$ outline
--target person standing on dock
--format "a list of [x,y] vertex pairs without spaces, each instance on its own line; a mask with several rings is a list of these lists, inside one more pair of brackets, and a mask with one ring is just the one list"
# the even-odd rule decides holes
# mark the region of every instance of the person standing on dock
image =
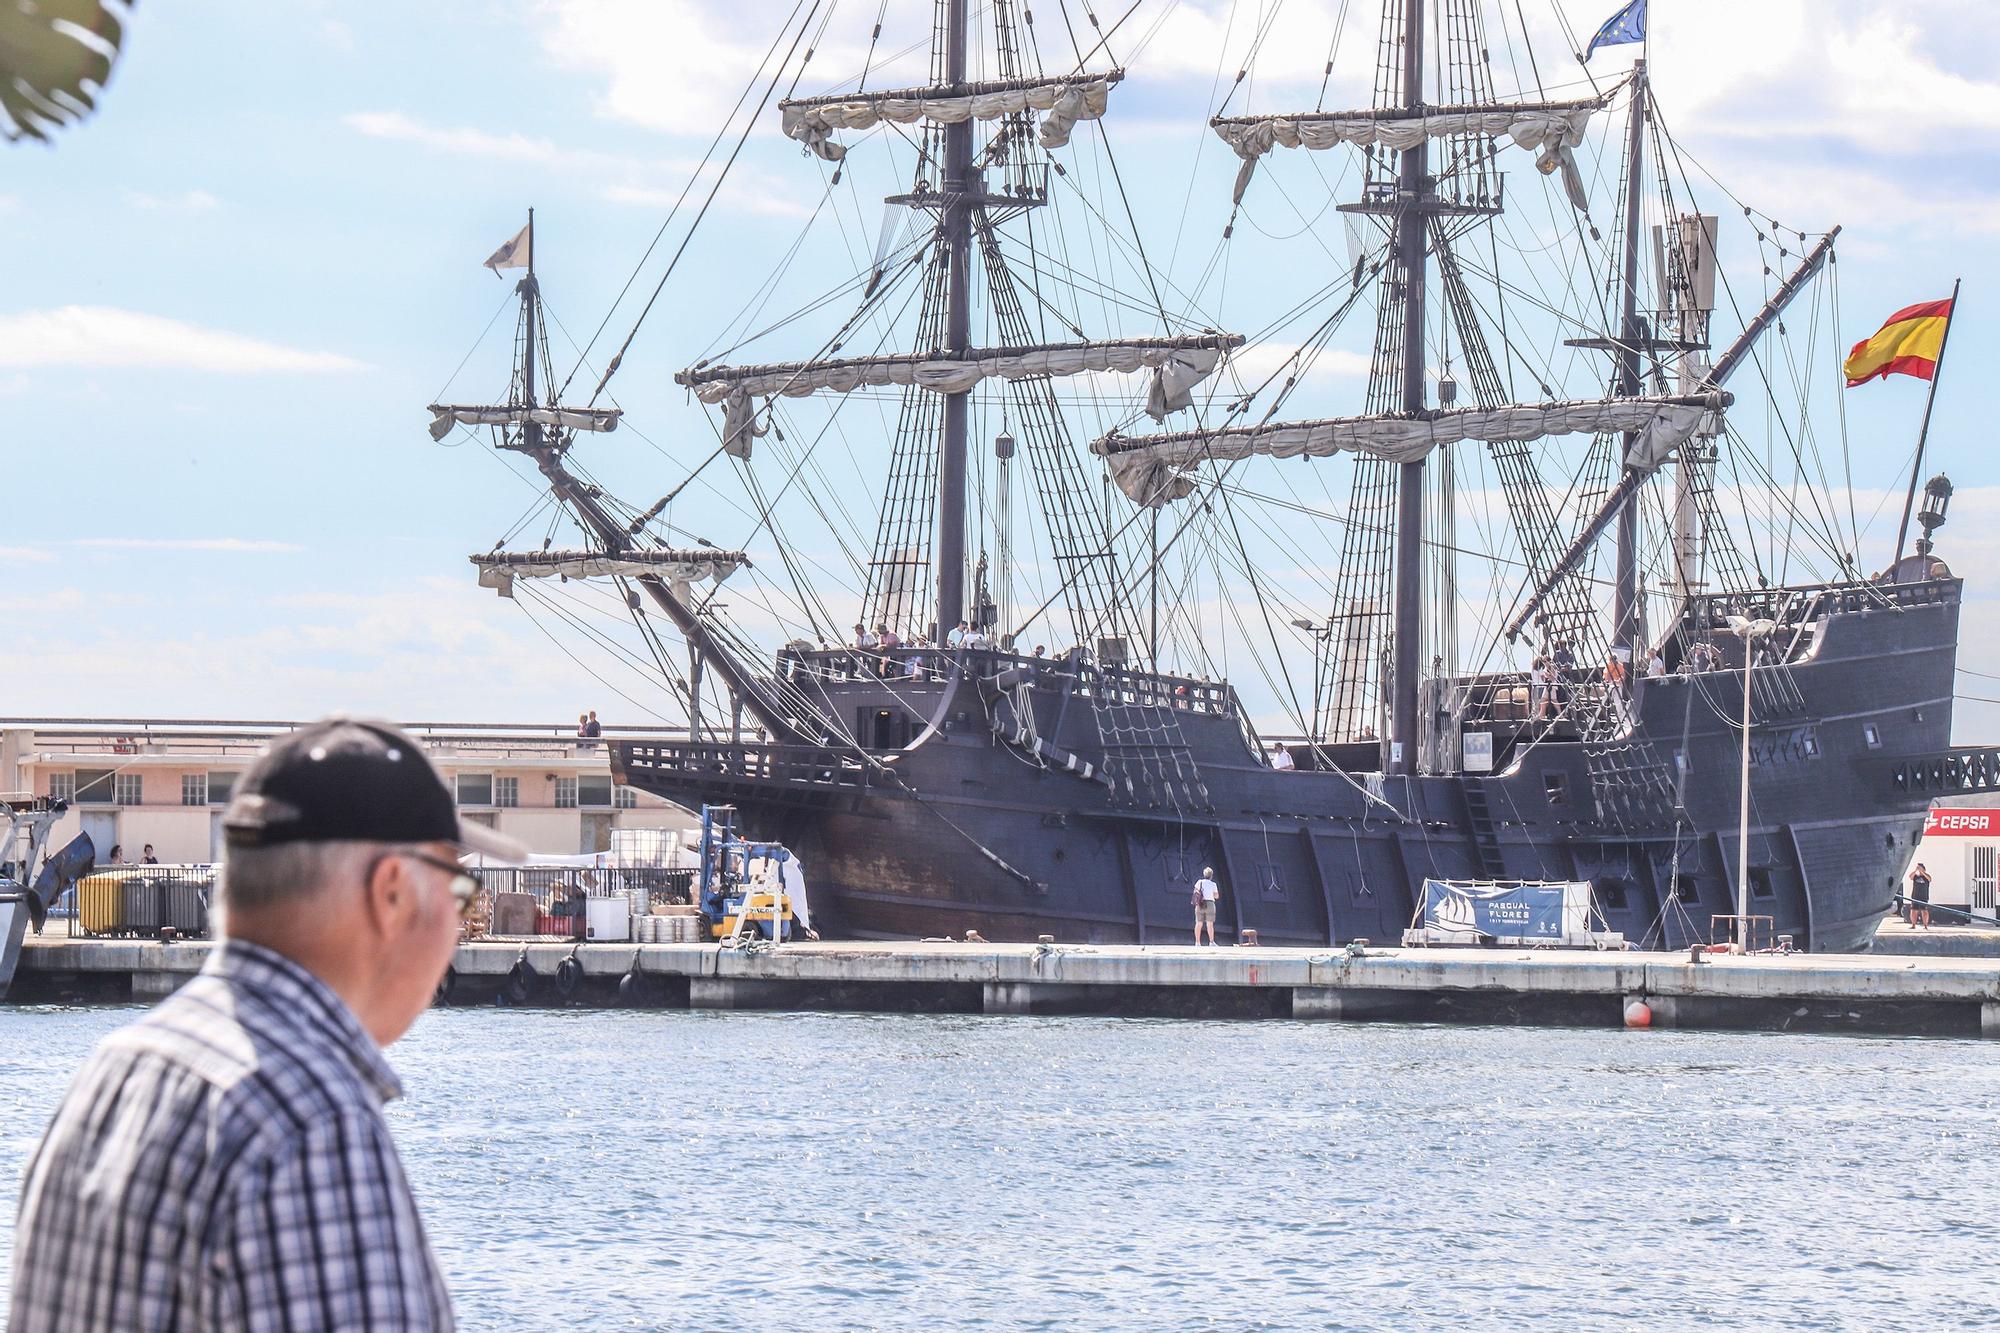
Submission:
[[1908,911],[1909,924],[1913,927],[1930,928],[1929,898],[1932,881],[1932,877],[1923,863],[1918,862],[1910,873],[1910,889]]
[[223,937],[196,978],[145,1017],[103,1041],[75,1080],[26,1168],[15,1233],[10,1328],[18,1333],[76,1329],[450,1329],[454,1314],[382,1109],[401,1087],[382,1054],[428,1006],[454,954],[461,920],[479,887],[457,858],[466,849],[518,863],[525,849],[477,825],[461,825],[451,793],[416,742],[389,724],[330,718],[279,737],[246,773],[223,820],[230,851],[222,871]]
[[1195,915],[1195,943],[1199,946],[1202,942],[1202,930],[1206,926],[1209,945],[1216,947],[1215,926],[1220,894],[1219,886],[1213,878],[1213,867],[1204,867],[1201,878],[1194,883],[1191,900]]

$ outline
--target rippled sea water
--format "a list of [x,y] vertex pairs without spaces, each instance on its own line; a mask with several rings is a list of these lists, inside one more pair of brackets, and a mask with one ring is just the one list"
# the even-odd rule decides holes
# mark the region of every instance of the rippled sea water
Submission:
[[[409,1089],[390,1114],[466,1328],[941,1329],[1571,1327],[1940,1328],[2000,1322],[2000,1043],[1785,1035],[1148,1020],[463,1009],[430,1012],[391,1054]],[[24,1158],[86,1048],[135,1009],[0,1009],[0,1188],[13,1198]],[[0,1251],[11,1264],[11,1215]]]

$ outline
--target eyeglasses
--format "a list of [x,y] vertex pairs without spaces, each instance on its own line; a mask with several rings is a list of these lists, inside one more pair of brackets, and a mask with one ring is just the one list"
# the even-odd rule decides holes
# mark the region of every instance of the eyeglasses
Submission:
[[370,866],[367,878],[372,878],[374,868],[379,865],[381,860],[391,856],[403,857],[446,872],[451,876],[448,887],[456,903],[458,914],[462,919],[470,915],[482,883],[480,875],[456,863],[413,850],[400,850],[385,853]]

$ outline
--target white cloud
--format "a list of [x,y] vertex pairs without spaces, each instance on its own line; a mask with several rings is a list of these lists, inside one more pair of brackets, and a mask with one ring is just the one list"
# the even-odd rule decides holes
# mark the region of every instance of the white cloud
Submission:
[[51,563],[55,558],[51,552],[41,548],[16,546],[0,546],[0,562],[31,563]]
[[106,537],[73,539],[69,544],[89,548],[240,553],[295,553],[305,549],[299,545],[270,540],[228,538],[163,538]]
[[354,371],[365,368],[361,362],[335,353],[305,350],[156,315],[110,307],[74,305],[0,316],[0,367],[144,367],[235,373]]
[[1364,354],[1341,348],[1326,348],[1300,357],[1301,345],[1267,341],[1241,349],[1230,358],[1230,367],[1247,388],[1258,386],[1274,374],[1296,374],[1302,382],[1341,378],[1364,378],[1370,372],[1371,358]]
[[193,189],[178,194],[158,195],[127,189],[122,196],[127,206],[144,211],[189,214],[205,213],[218,207],[220,202],[215,196],[203,190]]
[[610,160],[605,155],[558,148],[551,140],[512,133],[501,134],[465,127],[442,127],[429,125],[399,111],[356,112],[343,117],[343,124],[368,137],[415,144],[438,153],[486,160],[549,165],[596,165]]
[[[544,138],[461,127],[432,126],[398,111],[352,113],[342,119],[351,129],[370,137],[411,144],[428,151],[455,157],[533,165],[611,180],[593,185],[599,197],[609,203],[651,209],[670,209],[683,195],[699,201],[710,187],[717,165],[708,165],[692,191],[685,182],[696,163],[672,158],[653,159],[569,148]],[[743,213],[794,218],[810,217],[812,210],[777,185],[740,163],[719,195],[720,202]]]
[[705,137],[712,134],[748,81],[773,37],[773,8],[702,3],[698,0],[543,0],[539,7],[546,24],[544,45],[560,64],[602,75],[604,82],[598,105],[606,115],[662,130]]

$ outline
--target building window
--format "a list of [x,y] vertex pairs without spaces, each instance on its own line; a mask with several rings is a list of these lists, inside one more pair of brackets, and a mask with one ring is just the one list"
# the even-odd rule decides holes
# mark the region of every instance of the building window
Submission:
[[122,806],[143,804],[142,774],[135,772],[120,772],[115,775],[114,786],[114,802]]
[[111,804],[114,799],[112,775],[111,770],[77,770],[74,775],[74,800],[82,804]]
[[514,808],[519,806],[519,777],[503,776],[493,779],[493,804],[498,807]]
[[232,772],[211,771],[206,775],[207,779],[208,802],[213,805],[227,805],[233,797],[233,790],[237,775]]
[[558,777],[555,782],[555,807],[560,808],[576,808],[578,804],[578,779],[574,777]]
[[185,773],[181,779],[181,802],[183,806],[206,806],[209,801],[207,773]]
[[491,774],[475,773],[459,773],[456,778],[458,803],[462,806],[489,806],[493,804],[493,778]]
[[614,792],[614,804],[617,809],[632,809],[637,807],[637,790],[627,786],[619,785]]
[[609,773],[600,775],[588,774],[578,777],[578,804],[584,807],[597,808],[607,808],[612,806],[612,785]]
[[73,771],[53,772],[49,775],[49,796],[52,800],[65,801],[74,801],[76,793],[76,775]]

